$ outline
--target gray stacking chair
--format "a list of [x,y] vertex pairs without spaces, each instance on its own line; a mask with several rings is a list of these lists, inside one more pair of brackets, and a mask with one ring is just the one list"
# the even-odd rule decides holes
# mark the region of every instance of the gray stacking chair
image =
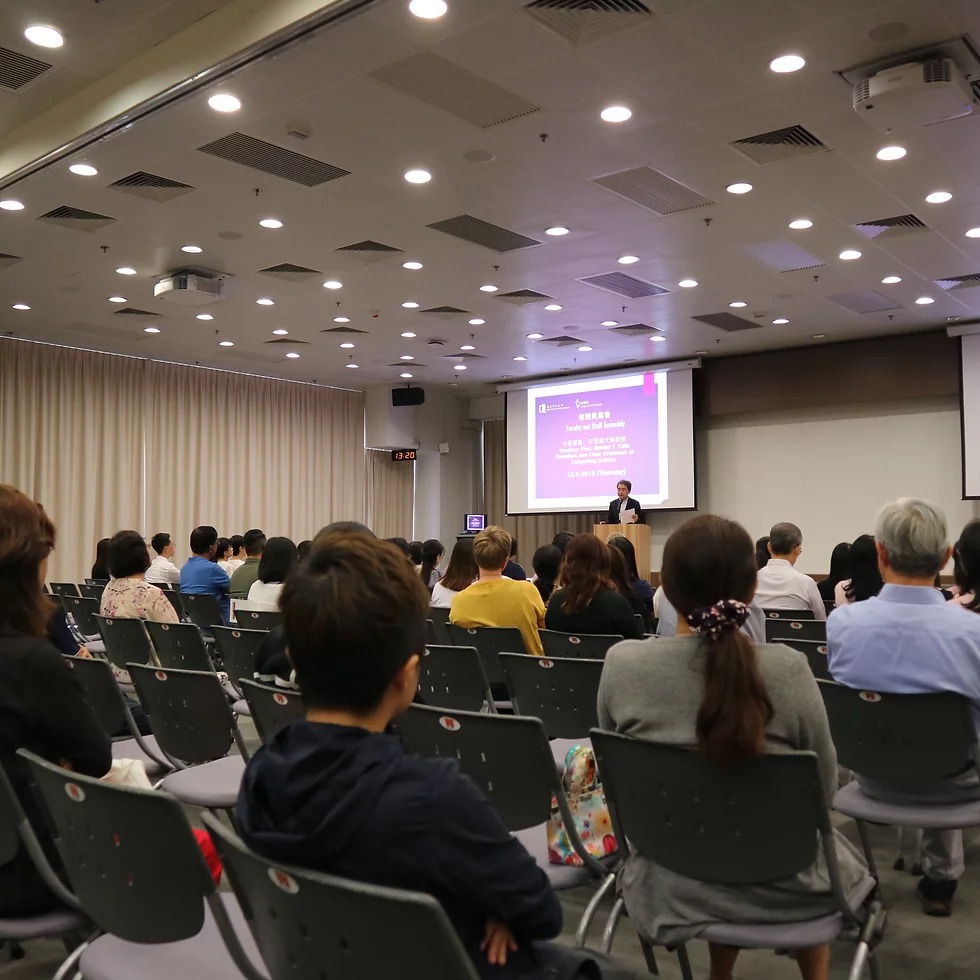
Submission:
[[187,616],[181,598],[181,593],[169,586],[159,586],[177,614],[178,620],[182,622],[187,621]]
[[201,671],[214,671],[214,666],[199,628],[192,623],[180,623],[176,624],[147,621],[145,625],[160,665],[167,668]]
[[125,669],[127,664],[133,662],[143,664],[155,662],[155,655],[147,633],[143,620],[95,616],[103,640],[106,657],[118,668]]
[[[885,913],[875,894],[875,880],[869,875],[850,897],[842,889],[830,815],[823,794],[815,752],[772,753],[719,769],[693,750],[644,741],[596,729],[591,733],[608,805],[619,839],[628,839],[635,851],[672,872],[700,881],[734,888],[790,878],[812,866],[821,848],[827,864],[837,911],[814,919],[776,924],[745,921],[709,925],[697,936],[700,940],[742,948],[789,950],[807,948],[842,939],[856,944],[849,979],[858,980],[867,961],[873,977],[879,975],[873,952],[883,933]],[[607,923],[604,939],[607,953],[625,904],[619,897]],[[683,980],[694,980],[684,944],[675,948]],[[650,940],[639,936],[649,965],[654,962]]]
[[180,602],[189,621],[196,625],[205,635],[209,635],[213,626],[225,624],[221,609],[215,596],[210,594],[191,594],[180,592]]
[[826,621],[810,619],[806,620],[781,618],[777,619],[766,618],[766,643],[778,643],[795,639],[817,641],[826,643]]
[[578,658],[603,660],[609,648],[624,639],[623,635],[587,634],[566,633],[544,629],[539,631],[545,656],[551,658]]
[[267,631],[258,629],[246,629],[238,627],[214,627],[213,632],[216,647],[222,661],[221,668],[227,672],[231,683],[238,688],[238,678],[253,680],[255,673],[255,666],[260,648],[267,635]]
[[277,611],[263,611],[242,609],[236,606],[235,618],[237,623],[240,627],[255,630],[261,630],[267,632],[281,625],[282,620],[281,613]]
[[447,627],[450,610],[446,607],[430,607],[427,614],[427,620],[430,625],[429,632],[429,641],[436,645],[449,645],[451,641]]
[[80,596],[78,586],[74,583],[50,583],[50,588],[53,595],[59,596]]
[[91,598],[101,602],[102,595],[105,589],[105,585],[97,584],[79,584],[78,589],[82,597]]
[[[252,852],[218,820],[207,814],[202,817],[212,836],[272,980],[328,977],[332,980],[356,980],[407,977],[435,980],[476,980],[477,974],[443,908],[433,896],[347,880],[320,873],[272,863]],[[379,923],[384,923],[384,941],[379,941]]]
[[421,656],[418,692],[423,703],[432,706],[466,711],[496,710],[479,654],[475,647],[428,645]]
[[[932,783],[977,768],[977,734],[971,717],[970,702],[963,696],[946,692],[926,694],[889,694],[851,689],[831,681],[817,681],[825,704],[839,763],[856,774],[897,789]],[[980,800],[944,803],[896,803],[880,801],[865,794],[859,780],[853,780],[836,792],[833,808],[855,820],[872,874],[877,874],[865,823],[874,823],[902,827],[955,830],[980,825]]]
[[790,620],[795,621],[812,620],[816,619],[814,613],[810,608],[804,609],[791,610],[781,609],[767,609],[763,608],[763,613],[767,620]]
[[99,612],[99,600],[94,598],[61,595],[59,600],[66,613],[71,618],[77,637],[84,642],[100,636],[98,624],[96,617]]
[[828,648],[826,640],[812,640],[798,639],[794,637],[786,637],[773,641],[790,647],[805,655],[814,677],[819,680],[832,680],[828,667]]
[[244,678],[240,678],[238,682],[248,706],[257,731],[262,742],[266,742],[282,728],[294,721],[305,717],[305,707],[299,692],[285,690]]
[[85,911],[105,933],[86,945],[77,964],[82,975],[90,980],[205,980],[264,980],[259,957],[236,898],[230,893],[219,894],[179,802],[168,794],[120,786],[67,771],[21,749],[18,753],[26,760],[54,830],[56,844],[73,890]]
[[466,628],[447,622],[447,629],[450,641],[453,645],[475,647],[478,651],[481,658],[486,676],[492,690],[505,688],[505,680],[497,655],[502,652],[527,653],[520,630],[514,627],[488,627]]
[[[226,695],[216,674],[208,672],[156,668],[132,663],[128,667],[140,700],[147,713],[159,747],[177,770],[162,781],[161,787],[187,804],[217,809],[232,809],[235,805],[248,753]],[[240,755],[227,756],[233,742],[237,745]]]

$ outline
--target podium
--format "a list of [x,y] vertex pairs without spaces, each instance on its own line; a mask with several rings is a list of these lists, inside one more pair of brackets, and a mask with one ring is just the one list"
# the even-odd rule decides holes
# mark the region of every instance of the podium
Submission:
[[650,543],[651,533],[648,525],[635,524],[598,524],[594,526],[593,533],[603,541],[615,534],[620,534],[626,537],[633,545],[635,553],[638,573],[640,578],[649,581],[651,569],[650,554]]

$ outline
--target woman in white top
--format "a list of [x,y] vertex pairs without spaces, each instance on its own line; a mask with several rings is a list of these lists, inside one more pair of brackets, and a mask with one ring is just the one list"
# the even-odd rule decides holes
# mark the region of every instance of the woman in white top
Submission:
[[214,562],[230,576],[229,563],[233,553],[233,548],[229,538],[221,537],[216,543]]
[[954,548],[953,554],[955,582],[960,594],[949,600],[949,603],[958,605],[967,611],[980,612],[980,601],[977,597],[980,593],[980,520],[972,520],[964,528]]
[[444,556],[444,547],[438,539],[428,539],[423,543],[422,550],[423,559],[419,571],[420,577],[430,592],[443,576],[438,567]]
[[229,576],[236,570],[243,565],[246,555],[244,545],[244,536],[240,534],[232,536],[229,540],[232,551],[231,557],[224,560],[222,564]]
[[480,575],[473,556],[473,538],[464,538],[457,541],[453,549],[447,569],[442,579],[432,586],[431,605],[438,608],[450,608],[454,596],[474,582]]
[[245,608],[254,611],[278,611],[280,595],[285,582],[297,564],[297,549],[293,541],[285,537],[272,537],[266,542],[258,568],[257,579],[250,588]]
[[883,586],[883,582],[878,565],[878,557],[874,537],[866,534],[858,537],[851,546],[849,554],[849,562],[851,577],[838,583],[835,589],[835,606],[841,606],[864,600],[876,596]]

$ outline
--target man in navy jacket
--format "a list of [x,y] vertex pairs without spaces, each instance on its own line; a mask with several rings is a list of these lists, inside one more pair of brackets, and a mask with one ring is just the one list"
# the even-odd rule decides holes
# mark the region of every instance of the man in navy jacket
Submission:
[[632,523],[642,523],[642,509],[639,501],[631,497],[632,485],[630,481],[623,479],[617,485],[617,498],[611,501],[609,507],[605,523],[610,524],[630,523],[630,521],[622,512],[626,510],[632,510],[635,516]]

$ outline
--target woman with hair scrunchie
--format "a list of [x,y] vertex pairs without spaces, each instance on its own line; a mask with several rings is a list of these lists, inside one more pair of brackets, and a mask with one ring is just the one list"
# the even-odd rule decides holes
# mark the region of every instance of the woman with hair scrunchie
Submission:
[[[754,644],[739,628],[746,622],[756,586],[755,548],[746,531],[736,523],[710,514],[689,519],[670,536],[663,551],[662,582],[666,597],[678,613],[677,637],[621,642],[608,652],[599,688],[598,708],[600,727],[657,743],[694,748],[719,769],[767,753],[809,749],[817,756],[824,792],[829,804],[837,788],[837,760],[821,695],[804,656],[783,645]],[[821,853],[812,867],[789,880],[749,885],[727,886],[691,880],[634,853],[628,859],[621,878],[627,911],[641,933],[659,944],[673,946],[694,939],[707,925],[732,921],[793,922],[829,915],[837,909]],[[848,894],[865,880],[867,870],[862,858],[842,836],[835,837],[843,887]],[[795,953],[803,980],[827,980],[830,947],[822,945]],[[710,943],[711,980],[731,980],[738,949]]]

